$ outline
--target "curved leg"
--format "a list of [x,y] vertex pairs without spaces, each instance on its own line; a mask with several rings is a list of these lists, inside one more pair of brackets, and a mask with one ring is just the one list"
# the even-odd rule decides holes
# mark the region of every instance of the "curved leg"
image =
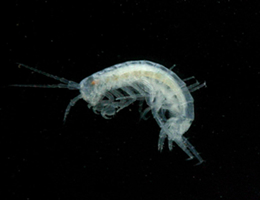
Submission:
[[63,123],[65,123],[67,117],[72,106],[74,106],[77,101],[82,98],[82,95],[81,94],[77,96],[70,101],[65,111],[64,118],[63,119]]

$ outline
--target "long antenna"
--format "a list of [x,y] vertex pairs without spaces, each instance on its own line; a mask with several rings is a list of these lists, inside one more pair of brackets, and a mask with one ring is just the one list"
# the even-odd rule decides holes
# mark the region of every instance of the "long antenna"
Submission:
[[67,79],[56,76],[42,71],[28,66],[24,64],[18,63],[17,62],[18,66],[18,67],[22,67],[21,66],[31,70],[38,73],[48,77],[52,78],[61,82],[64,83],[68,84],[69,83],[69,79],[68,81]]
[[13,84],[9,86],[20,87],[26,87],[43,88],[66,88],[72,90],[78,90],[79,88],[79,84],[73,81],[68,80],[62,77],[59,77],[42,71],[29,66],[21,63],[17,63],[18,65],[18,67],[23,67],[35,72],[51,78],[59,81],[63,83],[58,84],[44,85],[23,84]]
[[[28,66],[20,63],[16,63],[18,64],[18,67],[24,67],[28,69],[38,73],[56,80],[60,81],[62,83],[57,84],[45,85],[43,85],[23,84],[13,84],[9,86],[21,87],[25,87],[44,88],[66,88],[72,90],[79,90],[80,88],[79,83],[77,83],[73,81],[68,80],[64,78],[53,75],[42,71]],[[64,116],[63,122],[65,123],[66,120],[70,110],[72,106],[74,106],[77,101],[83,98],[81,94],[72,99],[68,105],[65,111]]]

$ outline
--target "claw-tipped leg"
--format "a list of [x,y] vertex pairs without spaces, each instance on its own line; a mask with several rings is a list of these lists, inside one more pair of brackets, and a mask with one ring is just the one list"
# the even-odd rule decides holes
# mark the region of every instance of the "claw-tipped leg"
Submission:
[[194,147],[185,137],[183,137],[180,139],[175,141],[178,146],[190,157],[186,160],[190,160],[194,158],[195,157],[199,161],[197,165],[201,164],[203,161],[204,163],[204,161]]

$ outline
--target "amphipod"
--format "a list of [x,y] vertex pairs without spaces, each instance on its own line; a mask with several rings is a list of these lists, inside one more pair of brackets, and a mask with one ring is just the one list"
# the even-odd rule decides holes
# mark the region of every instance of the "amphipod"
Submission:
[[55,76],[23,64],[18,65],[59,81],[62,83],[55,85],[13,85],[11,86],[28,87],[59,88],[65,88],[73,90],[79,90],[80,94],[71,100],[65,111],[64,118],[64,123],[71,108],[78,100],[83,99],[88,103],[88,107],[93,109],[94,113],[100,113],[104,118],[108,118],[114,115],[122,109],[128,106],[132,103],[137,100],[146,102],[148,106],[142,113],[141,117],[145,119],[145,114],[150,111],[161,129],[158,142],[158,150],[162,151],[165,139],[167,138],[169,150],[172,150],[172,143],[175,142],[189,157],[189,159],[197,158],[200,164],[203,160],[197,151],[183,135],[190,127],[194,118],[194,108],[193,99],[190,93],[204,86],[205,83],[201,84],[197,82],[188,86],[183,82],[194,77],[182,81],[174,72],[161,65],[150,61],[143,60],[138,61],[130,61],[114,65],[85,78],[79,83]]

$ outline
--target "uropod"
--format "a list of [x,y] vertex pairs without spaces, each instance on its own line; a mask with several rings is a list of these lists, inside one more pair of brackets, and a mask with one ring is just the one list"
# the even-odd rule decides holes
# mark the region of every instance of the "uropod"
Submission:
[[79,83],[62,78],[19,63],[19,66],[24,67],[38,73],[57,80],[61,82],[60,84],[50,85],[24,85],[16,84],[10,86],[27,87],[58,88],[66,88],[72,90],[79,90],[80,94],[71,100],[66,108],[63,121],[65,122],[71,108],[78,100],[83,99],[88,103],[88,107],[93,109],[94,113],[100,113],[103,117],[107,119],[114,115],[122,109],[128,106],[137,100],[141,102],[141,106],[145,101],[148,106],[141,114],[141,118],[145,119],[145,115],[150,111],[161,129],[158,142],[158,150],[162,151],[166,137],[168,141],[168,147],[171,151],[174,141],[189,157],[189,159],[197,158],[199,164],[204,161],[191,143],[183,135],[190,127],[194,119],[194,107],[193,98],[190,93],[207,85],[204,81],[201,85],[198,81],[188,86],[183,82],[195,78],[192,77],[182,80],[171,70],[159,64],[145,60],[140,60],[136,61],[129,61],[112,66],[91,75],[85,78]]

